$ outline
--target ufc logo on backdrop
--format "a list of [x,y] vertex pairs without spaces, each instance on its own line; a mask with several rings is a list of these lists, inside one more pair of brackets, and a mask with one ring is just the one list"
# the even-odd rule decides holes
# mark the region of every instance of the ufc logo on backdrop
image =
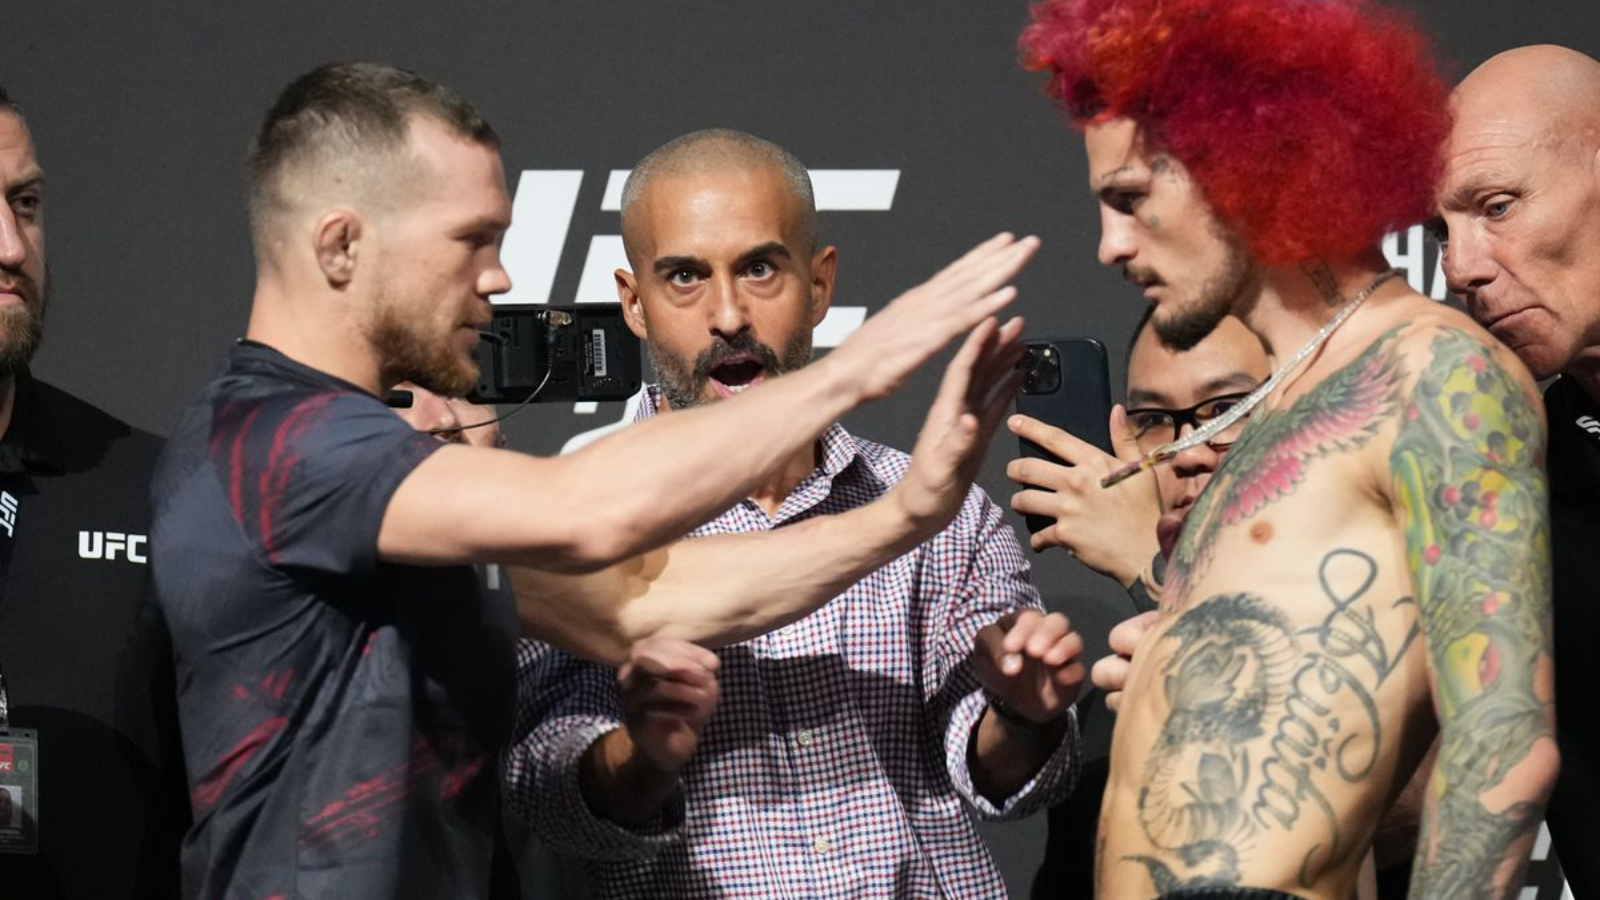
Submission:
[[18,500],[8,492],[0,490],[0,527],[4,528],[7,536],[14,537],[14,530],[17,520]]
[[[502,244],[502,261],[513,282],[513,290],[494,301],[509,304],[551,303],[554,283],[585,173],[581,170],[523,170],[520,175],[513,203],[513,223]],[[891,210],[900,174],[898,169],[820,169],[810,171],[818,212]],[[576,292],[575,303],[616,303],[613,270],[628,267],[620,235],[598,234],[589,237],[589,248]],[[866,307],[834,307],[815,334],[815,347],[824,348],[836,346],[865,320]],[[600,211],[620,212],[622,188],[630,170],[610,170]]]
[[[586,173],[582,170],[521,170],[513,201],[512,224],[500,247],[502,262],[513,283],[512,291],[493,299],[503,304],[585,303],[617,303],[613,272],[628,265],[620,234],[592,234],[574,298],[552,298],[552,294],[563,251],[569,239],[570,228]],[[898,169],[810,169],[817,212],[869,211],[884,212],[891,210],[900,174]],[[819,349],[835,347],[862,325],[868,311],[864,306],[832,306],[826,319],[814,330],[813,345]],[[610,170],[600,208],[601,212],[620,212],[622,188],[631,170]],[[562,452],[569,452],[631,421],[635,403],[630,401],[620,422],[585,432],[568,441]],[[573,408],[575,414],[592,415],[597,411],[597,403],[579,402]]]
[[[1415,291],[1437,301],[1443,301],[1447,295],[1446,280],[1442,271],[1442,257],[1435,242],[1427,240],[1424,225],[1414,225],[1404,232],[1404,250],[1401,244],[1402,232],[1391,233],[1385,236],[1382,243],[1384,253],[1391,265],[1402,270],[1410,287]],[[1431,269],[1427,266],[1430,256],[1433,263]]]
[[1524,884],[1516,900],[1573,900],[1573,894],[1563,878],[1560,869],[1551,854],[1551,841],[1547,825],[1541,823],[1525,874]]
[[147,564],[147,555],[142,551],[147,543],[147,536],[138,534],[128,534],[117,532],[80,531],[78,535],[79,555],[82,559],[115,561],[120,554],[129,562],[140,564]]

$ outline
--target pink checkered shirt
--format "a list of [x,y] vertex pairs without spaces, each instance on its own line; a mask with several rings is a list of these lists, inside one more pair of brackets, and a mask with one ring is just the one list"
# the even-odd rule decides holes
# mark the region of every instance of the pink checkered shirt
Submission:
[[[1077,769],[1076,727],[1029,783],[998,807],[975,792],[967,764],[968,743],[988,703],[966,662],[977,631],[1010,611],[1041,606],[1020,547],[997,506],[974,487],[954,521],[941,534],[868,576],[812,615],[783,629],[720,651],[722,700],[682,778],[681,790],[651,827],[629,830],[591,813],[578,788],[579,759],[596,739],[621,725],[614,672],[528,640],[520,648],[517,739],[505,758],[506,791],[511,807],[558,851],[582,857],[597,898],[1004,898],[1004,884],[962,803],[989,819],[1026,816],[1070,793]],[[907,455],[850,435],[836,424],[823,438],[824,462],[796,488],[771,520],[752,500],[742,502],[692,534],[759,531],[864,505],[883,495],[908,469]],[[655,413],[654,392],[644,395],[639,418]]]

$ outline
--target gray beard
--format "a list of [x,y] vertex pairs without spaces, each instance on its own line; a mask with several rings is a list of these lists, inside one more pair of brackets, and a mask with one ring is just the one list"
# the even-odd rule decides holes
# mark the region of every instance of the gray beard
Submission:
[[812,336],[810,330],[803,330],[785,349],[781,358],[769,347],[747,337],[729,342],[718,342],[697,357],[692,368],[677,358],[658,353],[655,344],[647,342],[646,347],[663,396],[671,409],[687,409],[702,405],[701,397],[710,372],[723,361],[737,354],[749,353],[760,360],[768,377],[775,377],[802,367],[810,361],[812,354]]

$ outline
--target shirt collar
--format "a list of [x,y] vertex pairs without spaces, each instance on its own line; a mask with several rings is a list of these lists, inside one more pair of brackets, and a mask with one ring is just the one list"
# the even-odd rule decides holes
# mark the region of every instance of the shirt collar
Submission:
[[[846,471],[860,457],[860,449],[856,438],[845,430],[842,425],[835,421],[822,436],[822,463],[819,470],[831,479]],[[659,385],[648,385],[641,396],[634,421],[641,421],[657,414],[666,405],[661,397]]]
[[229,367],[270,366],[280,374],[290,374],[311,385],[321,388],[335,388],[374,397],[372,393],[359,385],[322,370],[315,368],[288,356],[273,346],[248,338],[237,338],[229,350]]
[[1582,485],[1592,488],[1600,487],[1600,432],[1600,408],[1575,379],[1563,376],[1556,379],[1546,390],[1545,399],[1549,431],[1549,469],[1552,482],[1559,482],[1564,488]]
[[15,374],[15,390],[11,420],[0,443],[0,474],[16,474],[31,468],[41,467],[60,472],[70,449],[63,444],[67,436],[59,429],[46,428],[44,420],[48,412],[42,409],[38,385],[25,367]]

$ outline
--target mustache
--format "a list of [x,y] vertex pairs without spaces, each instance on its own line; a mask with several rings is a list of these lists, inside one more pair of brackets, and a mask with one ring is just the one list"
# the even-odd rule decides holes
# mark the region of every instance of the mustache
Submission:
[[36,308],[41,294],[38,283],[32,278],[23,272],[15,271],[8,272],[0,268],[0,291],[20,294],[27,302],[28,306]]
[[782,374],[782,366],[776,353],[768,346],[745,334],[741,334],[730,340],[719,339],[695,358],[694,375],[697,382],[709,378],[710,372],[731,359],[739,357],[752,357],[759,361],[765,370],[775,375]]
[[1122,268],[1122,274],[1125,280],[1141,286],[1146,286],[1159,280],[1155,270],[1147,268],[1125,264]]

